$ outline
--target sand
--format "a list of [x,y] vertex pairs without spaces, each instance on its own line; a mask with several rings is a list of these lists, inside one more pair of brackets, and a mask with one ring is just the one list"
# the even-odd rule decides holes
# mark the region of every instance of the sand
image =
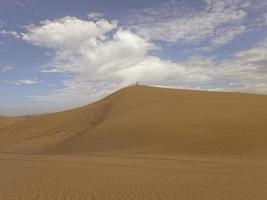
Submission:
[[204,200],[235,200],[239,199],[246,200],[252,199],[265,200],[267,196],[266,188],[267,184],[267,162],[253,161],[226,158],[215,161],[211,158],[198,158],[180,157],[180,159],[171,159],[150,157],[104,156],[97,155],[85,156],[64,156],[18,155],[2,154],[0,157],[0,199],[23,199],[27,200],[36,199],[48,200],[55,199],[62,200],[85,199],[115,199],[113,200],[122,199],[160,199],[165,200],[169,199]]
[[[133,86],[122,89],[95,103],[77,109],[51,114],[32,117],[25,120],[18,120],[0,127],[0,199],[117,199],[140,199],[233,200],[267,199],[267,96],[237,93],[209,92],[169,89],[141,86]],[[4,116],[0,121],[4,121]]]
[[8,126],[9,126],[18,122],[22,120],[24,120],[24,118],[22,117],[12,117],[0,116],[0,129],[5,127]]

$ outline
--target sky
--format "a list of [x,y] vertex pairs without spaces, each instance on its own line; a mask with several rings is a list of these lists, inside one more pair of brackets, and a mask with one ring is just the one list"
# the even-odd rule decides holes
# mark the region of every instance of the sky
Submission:
[[81,106],[96,101],[121,88],[133,84],[137,81],[145,85],[213,91],[230,91],[263,94],[267,94],[267,0],[134,0],[36,0],[0,0],[0,115],[28,115],[60,111]]

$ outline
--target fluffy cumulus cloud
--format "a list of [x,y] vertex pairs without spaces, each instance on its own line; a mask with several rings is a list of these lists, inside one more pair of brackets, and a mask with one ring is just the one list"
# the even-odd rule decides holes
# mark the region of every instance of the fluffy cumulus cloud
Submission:
[[[204,40],[210,39],[216,45],[228,43],[236,37],[244,32],[244,27],[240,25],[242,21],[247,15],[246,9],[249,5],[249,0],[204,0],[204,8],[200,11],[194,11],[182,10],[175,12],[172,7],[171,10],[168,6],[164,9],[160,8],[147,9],[138,13],[134,13],[130,18],[128,23],[133,27],[136,32],[141,35],[151,39],[156,40],[173,43],[181,42],[186,43],[198,42]],[[235,28],[238,24],[239,28]],[[227,29],[223,27],[227,25]],[[221,33],[217,31],[221,29]],[[157,17],[160,13],[160,18]],[[172,12],[172,15],[168,14]]]
[[[219,27],[221,23],[230,22],[234,24],[242,19],[246,14],[242,9],[248,7],[248,2],[239,0],[232,1],[228,0],[223,1],[207,0],[205,6],[205,11],[188,19],[179,19],[182,21],[166,22],[166,32],[170,38],[156,30],[159,24],[152,25],[149,37],[119,25],[117,21],[110,21],[103,18],[83,20],[75,17],[65,17],[54,21],[48,20],[42,22],[38,25],[32,25],[21,35],[22,39],[36,46],[45,48],[52,56],[51,61],[42,70],[48,77],[50,73],[69,73],[72,77],[63,81],[63,87],[44,96],[33,96],[40,101],[49,101],[61,103],[70,106],[75,106],[86,103],[104,96],[115,90],[138,81],[144,84],[186,88],[199,89],[232,90],[251,92],[262,92],[267,93],[266,84],[267,77],[266,73],[267,43],[263,43],[248,50],[237,53],[232,59],[217,61],[199,56],[192,57],[186,61],[178,63],[169,60],[165,60],[151,54],[152,50],[161,51],[154,43],[154,39],[159,39],[165,41],[174,41],[181,39],[188,41],[198,40],[207,36],[212,36],[212,44],[217,45],[222,45],[232,40],[244,31],[244,27],[240,25],[233,28],[232,26]],[[31,84],[38,83],[38,80],[19,80],[17,84]],[[176,27],[180,29],[175,32]],[[146,30],[141,28],[140,32]]]
[[[36,26],[32,26],[28,27],[26,32],[22,34],[22,38],[34,45],[50,49],[52,51],[53,57],[51,61],[42,72],[47,73],[72,73],[74,78],[64,81],[64,88],[53,92],[47,99],[47,100],[60,101],[66,97],[71,100],[80,96],[84,96],[85,101],[92,97],[101,96],[120,86],[124,86],[130,83],[130,78],[132,75],[127,76],[119,72],[121,71],[132,68],[147,59],[147,52],[151,49],[155,48],[154,45],[145,39],[125,29],[117,28],[117,21],[108,21],[104,19],[100,19],[95,21],[83,20],[73,17],[67,17],[53,21],[45,21]],[[47,97],[36,97],[36,98],[45,100]]]
[[[117,22],[103,19],[95,21],[89,21],[71,17],[67,17],[53,21],[46,21],[37,26],[28,27],[27,32],[21,35],[23,39],[35,45],[51,49],[54,53],[51,62],[46,65],[47,69],[42,70],[43,73],[69,73],[74,74],[72,78],[63,82],[63,88],[59,90],[53,91],[49,96],[35,96],[37,100],[71,103],[85,103],[92,99],[98,98],[119,88],[133,83],[138,80],[146,84],[161,84],[174,85],[178,79],[185,84],[187,74],[197,69],[186,70],[184,66],[168,61],[164,61],[157,57],[149,55],[149,51],[156,48],[152,42],[126,29],[117,27]],[[74,33],[70,34],[68,33],[75,29]],[[196,80],[202,79],[196,75]]]
[[87,45],[92,46],[97,45],[98,40],[105,40],[104,34],[117,27],[117,22],[115,21],[109,22],[103,19],[96,22],[82,20],[75,17],[65,17],[58,20],[52,21],[48,20],[41,22],[40,26],[29,26],[26,34],[22,34],[22,39],[23,39],[35,45],[49,48],[62,49],[66,48],[71,49],[79,47],[83,45],[85,46]]

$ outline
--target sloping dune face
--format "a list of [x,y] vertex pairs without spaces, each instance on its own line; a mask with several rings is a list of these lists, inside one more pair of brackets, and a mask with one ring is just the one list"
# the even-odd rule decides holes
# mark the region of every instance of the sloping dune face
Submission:
[[0,150],[4,152],[16,152],[33,153],[40,152],[46,149],[48,149],[63,142],[68,138],[75,137],[73,136],[79,135],[86,130],[88,130],[95,126],[103,120],[105,116],[109,109],[109,105],[103,101],[80,108],[72,110],[56,113],[32,117],[28,119],[9,126],[5,127],[1,130],[0,139]]
[[255,95],[236,93],[202,92],[198,91],[180,90],[141,86],[131,86],[118,91],[100,101],[81,108],[63,112],[35,117],[13,124],[2,129],[0,136],[0,150],[7,152],[32,152],[60,154],[118,153],[137,154],[141,153],[154,154],[167,154],[174,155],[187,153],[192,154],[213,154],[265,156],[267,152],[267,97],[262,95]]
[[32,117],[2,126],[0,133],[0,199],[36,199],[40,200],[61,199],[109,199],[136,199],[145,200],[149,199],[220,200],[252,199],[263,200],[267,199],[266,187],[267,183],[267,97],[262,95],[253,95],[234,93],[205,92],[169,89],[141,86],[133,86],[122,89],[95,103],[76,109],[58,113]]

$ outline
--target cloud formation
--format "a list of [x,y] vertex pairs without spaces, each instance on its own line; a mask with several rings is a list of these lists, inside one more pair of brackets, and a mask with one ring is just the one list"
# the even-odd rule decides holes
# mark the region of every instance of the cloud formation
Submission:
[[14,65],[0,65],[0,72],[4,72],[2,73],[9,71],[10,71],[14,69]]
[[[219,61],[215,61],[210,58],[196,57],[192,57],[186,61],[180,63],[162,59],[151,54],[151,50],[159,50],[151,38],[149,39],[134,32],[129,29],[119,26],[117,21],[110,21],[105,19],[93,20],[84,20],[74,17],[66,17],[56,20],[42,22],[38,25],[28,27],[26,32],[22,34],[22,39],[36,46],[46,48],[52,52],[52,59],[42,71],[44,73],[68,73],[72,74],[72,78],[63,81],[63,88],[53,91],[49,94],[44,96],[33,96],[36,100],[54,102],[70,106],[75,106],[87,103],[104,96],[115,90],[133,83],[139,81],[144,84],[184,88],[215,90],[234,90],[249,92],[262,92],[267,93],[266,84],[267,76],[263,72],[266,67],[266,55],[267,45],[264,43],[245,51],[238,53],[231,59]],[[219,21],[240,20],[246,14],[238,9],[248,6],[243,1],[242,5],[240,0],[236,0],[236,6],[229,10],[225,8],[228,4],[219,4],[218,1],[207,1],[206,10],[212,10],[212,18],[217,16],[215,24]],[[208,32],[210,31],[217,36],[213,38],[213,42],[217,45],[224,44],[230,41],[238,34],[244,31],[244,27],[238,26],[230,30],[226,27],[222,28],[217,35],[214,26],[211,30],[206,26]],[[189,26],[188,31],[185,35],[182,29],[175,37],[180,34],[188,40],[194,40],[194,36]],[[35,82],[25,81],[19,81],[20,84],[32,84]],[[230,14],[226,20],[221,13]],[[197,20],[193,15],[194,21]],[[212,21],[216,19],[209,19]]]
[[104,15],[102,13],[98,12],[92,12],[87,15],[88,19],[93,20],[97,20],[104,17]]
[[245,26],[238,26],[234,27],[230,26],[231,27],[227,26],[226,27],[222,27],[215,31],[215,38],[214,36],[211,40],[211,43],[216,46],[219,45],[223,45],[229,43],[233,40],[239,35],[245,32],[246,30]]
[[5,80],[6,83],[20,86],[23,85],[33,85],[39,83],[38,79],[36,78],[32,79],[23,79],[15,81],[13,81]]
[[56,49],[62,49],[66,48],[71,49],[79,47],[83,45],[88,45],[92,46],[97,45],[97,39],[101,40],[105,40],[104,34],[108,32],[117,27],[117,22],[115,21],[109,22],[103,19],[96,22],[82,20],[75,17],[67,17],[52,21],[48,20],[41,22],[40,26],[34,26],[32,25],[27,27],[27,33],[22,35],[22,39],[27,41],[37,46]]
[[[205,0],[204,2],[203,9],[199,11],[182,10],[177,12],[168,6],[143,10],[139,12],[134,12],[127,22],[137,33],[149,39],[172,43],[196,43],[205,40],[210,40],[212,44],[215,44],[216,46],[225,44],[233,40],[237,36],[244,32],[244,26],[242,25],[242,21],[247,15],[246,9],[251,3],[247,0]],[[181,7],[184,5],[177,5]]]
[[1,30],[0,32],[0,36],[5,37],[13,37],[17,39],[20,39],[20,35],[16,32],[15,31],[11,31]]

